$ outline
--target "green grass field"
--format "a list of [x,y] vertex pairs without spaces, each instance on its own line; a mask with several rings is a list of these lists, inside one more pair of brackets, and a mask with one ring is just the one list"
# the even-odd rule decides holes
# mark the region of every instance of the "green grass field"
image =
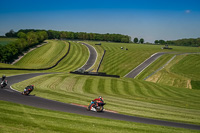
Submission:
[[[146,117],[180,122],[191,123],[200,125],[200,91],[198,90],[199,82],[199,55],[182,55],[178,56],[163,69],[145,81],[142,81],[144,77],[163,65],[174,55],[172,54],[167,54],[161,57],[157,60],[135,79],[125,78],[122,77],[153,54],[156,52],[169,52],[168,50],[162,50],[160,45],[133,44],[129,44],[102,42],[102,46],[96,46],[94,42],[87,41],[87,43],[95,47],[99,55],[96,64],[92,67],[96,70],[104,49],[107,51],[99,71],[122,76],[120,78],[98,77],[69,74],[68,72],[75,70],[84,65],[88,58],[89,54],[87,48],[79,43],[75,42],[71,42],[71,48],[69,53],[65,59],[59,63],[59,65],[52,69],[47,71],[37,71],[40,72],[63,72],[65,73],[50,74],[37,77],[18,83],[12,86],[21,92],[28,84],[34,84],[36,88],[32,93],[38,96],[67,103],[75,103],[84,105],[88,105],[89,102],[100,95],[103,96],[106,103],[105,109],[113,110],[123,114]],[[34,127],[30,128],[39,132],[59,131],[61,132],[70,128],[72,132],[88,132],[91,127],[90,123],[96,123],[100,118],[80,116],[75,114],[70,118],[60,119],[61,115],[65,114],[70,116],[70,114],[59,112],[60,116],[55,118],[55,126],[53,128],[54,122],[49,121],[49,119],[46,115],[53,111],[42,110],[43,112],[41,116],[34,115],[38,113],[23,115],[28,116],[33,123],[43,123],[44,119],[48,119],[48,124],[44,126]],[[104,131],[111,132],[191,132],[191,130],[147,125],[121,121],[117,124],[115,120],[101,119],[103,123]],[[14,125],[22,125],[20,130],[25,133],[28,129],[23,126],[20,122],[24,122],[26,119],[18,120],[19,116],[16,112],[15,119],[8,118],[9,113],[12,118],[12,112],[8,111],[3,111],[6,113],[5,117],[1,116],[2,119],[7,118],[11,121],[2,125],[4,132],[13,130],[11,120],[16,121]],[[199,52],[199,48],[189,47],[180,47],[172,46],[173,50],[170,50],[170,52]],[[29,73],[29,71],[6,71],[0,70],[0,74],[13,75],[23,73]],[[50,56],[51,54],[55,57],[57,55],[52,53],[55,49],[62,51],[64,43],[59,41],[59,48],[54,47],[45,58]],[[66,127],[56,123],[61,123],[64,121],[69,124],[72,121],[77,124],[74,128]],[[92,121],[85,125],[80,123],[84,121],[77,120],[77,117],[83,119],[88,118]],[[16,109],[19,110],[18,106],[25,108],[32,109],[34,108],[21,105],[15,105]],[[25,66],[31,58],[25,56],[26,61],[20,67]],[[37,67],[45,66],[45,62],[39,62]],[[41,53],[43,47],[40,50],[34,50],[32,54],[37,52]],[[190,85],[195,86],[195,89],[186,89]],[[135,124],[130,128],[124,128],[129,124]],[[159,76],[159,82],[153,83]],[[120,47],[128,48],[128,50],[122,50]],[[88,126],[89,128],[80,129],[84,126]],[[35,120],[33,116],[37,117],[39,120]],[[32,56],[34,61],[37,56]],[[80,126],[80,128],[76,130],[76,126]],[[48,126],[53,127],[48,130]],[[68,48],[66,44],[65,46],[66,50]],[[0,103],[5,106],[4,102]],[[57,42],[52,40],[54,44]],[[34,109],[36,111],[42,109]],[[13,106],[14,104],[9,103]],[[59,58],[58,56],[55,60]],[[0,64],[1,66],[5,64]]]
[[[67,42],[61,41],[54,41],[50,40],[49,43],[29,53],[25,56],[18,62],[14,65],[0,63],[0,68],[6,67],[7,68],[44,68],[49,67],[53,65],[67,52],[69,44]],[[43,72],[68,72],[73,71],[79,68],[85,64],[89,56],[89,53],[87,47],[79,43],[73,42],[69,42],[71,43],[71,47],[69,53],[55,68],[46,71],[23,71],[9,70],[11,71],[5,70],[0,70],[0,75],[5,74],[8,76],[18,74],[28,73]],[[55,47],[59,46],[58,47],[58,48]],[[37,56],[40,55],[39,57]]]
[[15,64],[15,66],[22,68],[46,68],[52,66],[61,58],[67,53],[69,45],[67,42],[61,41],[53,41],[49,40],[47,44],[43,46],[36,49],[37,50],[32,51],[29,53]]
[[87,47],[79,43],[75,42],[69,42],[71,43],[71,47],[68,55],[54,68],[50,70],[47,71],[56,72],[68,72],[76,70],[84,65],[88,59],[89,55],[89,53]]
[[7,44],[16,40],[18,39],[15,38],[0,38],[0,45],[7,45]]
[[123,114],[146,117],[176,121],[191,123],[200,124],[200,102],[199,98],[200,96],[200,92],[195,90],[190,90],[182,88],[176,88],[143,81],[124,78],[92,77],[94,76],[83,76],[72,74],[66,74],[55,74],[45,75],[38,77],[33,78],[13,85],[14,88],[21,91],[29,84],[34,84],[36,88],[33,93],[38,96],[43,97],[54,100],[69,103],[75,103],[83,105],[87,105],[91,100],[99,96],[99,95],[103,96],[107,104],[105,107],[107,109],[116,111]]
[[157,70],[159,69],[167,63],[174,55],[175,54],[165,54],[163,55],[156,60],[150,65],[145,69],[137,76],[136,75],[136,79],[144,80],[146,78]]
[[[136,44],[131,44],[119,43],[115,43],[101,42],[101,47],[106,50],[106,53],[103,61],[99,71],[101,72],[105,72],[108,74],[115,75],[124,76],[133,69],[144,61],[148,58],[153,54],[157,52],[187,52],[185,51],[192,52],[199,52],[200,50],[200,49],[199,49],[192,47],[183,47],[173,46],[173,50],[162,50],[160,45],[156,45]],[[94,44],[96,42],[91,42],[91,44]],[[121,47],[124,47],[124,49],[121,49]],[[125,50],[126,47],[129,50]]]
[[185,129],[168,127],[152,125],[130,122],[100,118],[85,116],[74,114],[55,111],[46,110],[27,106],[8,102],[0,101],[0,132],[2,133],[6,132],[17,133],[21,133],[34,132],[38,133],[51,132],[57,132],[84,133],[93,132],[100,133],[104,132],[115,133],[142,133],[146,132],[153,133],[161,133],[159,132],[167,133],[171,132],[178,133],[182,132],[187,133],[196,133],[199,131]]
[[[200,58],[200,54],[187,54],[183,55],[180,55],[176,56],[176,58],[169,63],[165,68],[158,72],[153,75],[146,80],[149,81],[157,83],[164,84],[172,86],[188,88],[193,89],[200,89],[198,85],[199,85],[200,79]],[[152,64],[151,66],[154,67],[156,66]]]

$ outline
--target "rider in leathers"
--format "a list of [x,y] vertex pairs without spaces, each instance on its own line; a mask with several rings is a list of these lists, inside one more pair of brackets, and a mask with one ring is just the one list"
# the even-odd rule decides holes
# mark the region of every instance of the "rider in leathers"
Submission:
[[102,97],[100,95],[97,99],[91,100],[95,103],[90,106],[90,111],[92,108],[93,106],[94,108],[98,106],[98,103],[103,103],[104,102]]
[[2,80],[1,85],[5,85],[5,87],[8,83],[6,79],[5,81],[6,76],[4,75],[2,75]]

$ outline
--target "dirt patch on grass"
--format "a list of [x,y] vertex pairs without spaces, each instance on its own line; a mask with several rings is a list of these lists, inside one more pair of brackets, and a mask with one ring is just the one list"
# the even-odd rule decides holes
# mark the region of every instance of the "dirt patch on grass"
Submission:
[[192,89],[191,80],[187,80],[187,88]]
[[147,81],[154,82],[154,83],[158,82],[159,78],[160,80],[161,74],[162,73],[158,73],[153,75],[147,79],[145,80]]

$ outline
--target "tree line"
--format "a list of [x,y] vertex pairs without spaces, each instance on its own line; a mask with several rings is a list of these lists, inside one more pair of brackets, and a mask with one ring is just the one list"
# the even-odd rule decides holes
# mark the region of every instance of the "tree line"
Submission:
[[200,38],[188,38],[190,39],[186,39],[172,40],[168,41],[162,40],[155,40],[154,44],[155,43],[156,44],[167,45],[165,44],[170,45],[182,46],[186,46],[199,47],[200,45]]
[[27,50],[35,45],[39,44],[48,38],[48,35],[46,31],[42,31],[43,30],[39,31],[30,31],[26,33],[20,31],[16,33],[12,31],[7,34],[6,32],[6,36],[9,37],[18,37],[18,39],[17,40],[10,43],[6,45],[0,45],[0,61],[4,63],[9,63],[13,62],[14,59],[17,59],[20,54],[22,54],[22,52]]
[[[127,43],[131,42],[131,37],[127,35],[117,34],[108,34],[110,33],[105,34],[93,33],[79,32],[63,31],[47,30],[48,31],[44,30],[41,31],[46,31],[48,35],[48,39],[69,39],[86,40],[103,41],[120,42]],[[27,33],[31,31],[36,32],[40,31],[42,30],[28,29],[22,29],[17,32],[16,33],[12,30],[5,34],[8,37],[17,37],[17,34],[20,32]]]
[[[79,32],[63,31],[47,30],[43,30],[41,31],[46,31],[48,35],[48,39],[68,39],[85,40],[102,41],[119,42],[125,43],[129,43],[132,42],[131,39],[131,37],[127,35],[117,34],[111,34],[107,33],[105,34],[93,33]],[[20,32],[27,33],[31,31],[36,32],[42,30],[28,29],[22,29],[17,32],[15,32],[12,30],[11,30],[7,33],[6,34],[7,37],[17,37],[17,34]],[[133,39],[134,44],[135,43],[144,43],[144,39],[143,38],[139,39],[137,37]]]
[[45,30],[25,29],[22,29],[17,32],[14,32],[14,30],[11,30],[4,35],[7,37],[15,37],[19,38],[15,41],[3,46],[0,46],[0,61],[10,63],[14,61],[15,58],[16,60],[21,53],[22,55],[22,52],[27,50],[31,47],[36,45],[42,42],[46,39],[70,39],[85,40],[104,41],[118,42],[127,43],[131,42],[131,37],[127,35],[115,34],[108,34],[110,33],[104,34],[95,33],[77,32],[64,31],[46,30]]

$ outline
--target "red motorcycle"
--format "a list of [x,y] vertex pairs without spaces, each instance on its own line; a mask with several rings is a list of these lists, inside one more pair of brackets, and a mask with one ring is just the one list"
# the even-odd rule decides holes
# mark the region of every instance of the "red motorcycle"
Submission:
[[31,86],[27,86],[22,93],[22,95],[28,95],[33,91],[34,87],[34,85],[29,85]]
[[[90,111],[91,110],[92,111],[99,112],[103,112],[104,108],[104,105],[107,103],[101,102],[97,102],[91,101],[90,105],[87,107],[87,110]],[[91,107],[92,105],[92,109]]]

